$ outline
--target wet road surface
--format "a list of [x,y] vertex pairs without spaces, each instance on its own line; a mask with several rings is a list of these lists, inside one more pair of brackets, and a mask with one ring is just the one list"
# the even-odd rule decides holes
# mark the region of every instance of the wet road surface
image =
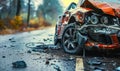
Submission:
[[[99,55],[92,56],[98,52],[96,52],[92,53],[94,54],[89,54],[89,52],[87,52],[85,57],[82,57],[82,55],[72,55],[65,53],[64,52],[61,48],[55,47],[53,45],[54,32],[54,28],[48,28],[46,29],[29,32],[20,33],[9,35],[0,35],[0,71],[117,71],[119,69],[120,63],[120,59],[119,55],[110,57],[109,56]],[[27,67],[25,68],[13,68],[12,65],[13,62],[17,62],[15,61],[25,61],[27,65]],[[51,47],[49,48],[38,49],[40,48],[39,46],[37,49],[33,49],[37,46],[45,44],[43,45],[48,45]],[[83,67],[82,64],[82,62],[84,66],[84,70],[82,67]],[[117,70],[115,70],[116,68]]]
[[[0,71],[74,71],[75,67],[75,56],[64,53],[64,51],[60,49],[46,49],[42,51],[38,49],[38,51],[32,51],[32,48],[36,47],[37,45],[44,44],[53,44],[54,30],[54,28],[47,28],[49,29],[35,31],[31,32],[20,33],[11,35],[4,35],[6,36],[1,35],[0,38]],[[12,63],[17,61],[25,61],[27,65],[27,67],[25,68],[18,68],[20,69],[14,68],[12,67]]]

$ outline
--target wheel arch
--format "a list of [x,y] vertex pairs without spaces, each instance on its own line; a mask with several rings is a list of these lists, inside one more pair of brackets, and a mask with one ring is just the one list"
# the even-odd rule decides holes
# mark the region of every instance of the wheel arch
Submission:
[[70,24],[76,22],[76,18],[73,16],[71,16],[68,22],[68,24]]

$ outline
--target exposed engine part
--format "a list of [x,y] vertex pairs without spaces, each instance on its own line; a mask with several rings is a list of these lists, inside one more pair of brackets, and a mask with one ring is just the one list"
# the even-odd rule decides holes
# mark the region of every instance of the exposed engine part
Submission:
[[114,29],[103,27],[88,27],[87,30],[88,30],[92,33],[94,33],[99,34],[97,33],[104,34],[114,34],[118,32],[119,31]]
[[[87,26],[85,29],[85,27],[79,31],[84,35],[87,35],[89,37],[89,41],[90,40],[101,43],[102,44],[112,44],[111,34],[112,35],[116,34],[119,30],[117,29],[109,28],[106,26],[107,27],[103,26],[97,26],[93,25],[95,26],[90,25],[92,26]],[[120,36],[120,33],[119,34]]]

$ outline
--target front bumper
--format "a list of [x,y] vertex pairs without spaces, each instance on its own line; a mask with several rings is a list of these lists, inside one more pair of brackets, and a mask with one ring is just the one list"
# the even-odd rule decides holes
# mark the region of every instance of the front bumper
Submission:
[[85,44],[85,46],[90,47],[101,49],[115,49],[120,48],[119,40],[116,34],[112,35],[111,34],[112,44],[103,44],[95,42],[92,42],[88,40]]

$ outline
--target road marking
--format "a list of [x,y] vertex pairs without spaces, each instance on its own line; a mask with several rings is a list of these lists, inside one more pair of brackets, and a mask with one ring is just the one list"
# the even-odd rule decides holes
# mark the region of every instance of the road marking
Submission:
[[76,70],[74,71],[84,71],[83,59],[81,58],[76,58]]

